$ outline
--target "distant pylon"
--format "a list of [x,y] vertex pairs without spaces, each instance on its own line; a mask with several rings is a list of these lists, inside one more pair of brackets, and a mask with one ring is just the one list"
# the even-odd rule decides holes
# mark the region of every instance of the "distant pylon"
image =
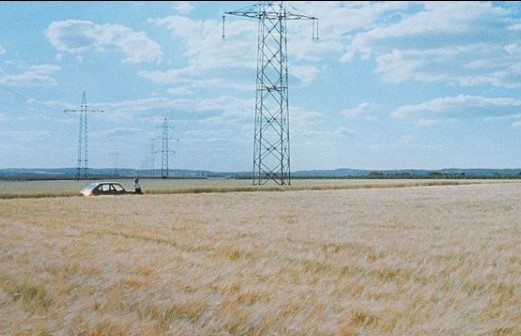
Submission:
[[173,126],[169,126],[167,118],[164,118],[163,123],[156,128],[162,128],[162,138],[161,136],[162,143],[162,147],[161,151],[162,155],[161,164],[161,177],[165,179],[169,179],[169,154],[176,152],[169,149],[169,142],[171,138],[169,134],[169,129],[173,129]]
[[116,150],[114,150],[109,153],[113,160],[113,175],[117,177],[120,175],[120,169],[119,169],[121,164],[120,161],[120,152]]
[[154,177],[155,177],[155,152],[156,154],[154,140],[152,137],[150,140],[150,147],[149,164],[149,168],[151,171],[151,176]]
[[99,110],[89,109],[87,105],[86,94],[84,90],[83,93],[82,102],[79,110],[71,109],[67,109],[63,112],[76,112],[80,113],[79,137],[78,140],[78,151],[77,166],[75,178],[78,182],[82,177],[85,181],[89,179],[88,168],[88,121],[87,114],[91,112],[104,112],[103,110]]
[[[258,19],[258,39],[257,62],[256,97],[253,161],[253,185],[263,185],[271,180],[280,185],[291,185],[290,158],[289,116],[288,89],[287,44],[286,25],[286,20],[313,20],[313,40],[318,39],[318,18],[289,11],[283,1],[259,1],[254,5],[245,9],[224,13],[226,14]],[[224,27],[224,14],[223,17],[223,39],[225,38]]]

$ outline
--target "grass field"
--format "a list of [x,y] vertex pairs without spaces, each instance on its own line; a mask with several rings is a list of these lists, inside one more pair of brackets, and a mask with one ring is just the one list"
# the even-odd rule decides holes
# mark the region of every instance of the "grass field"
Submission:
[[[150,194],[192,193],[215,192],[248,191],[308,190],[313,189],[343,189],[396,187],[430,185],[454,185],[467,184],[490,183],[490,180],[436,180],[390,179],[386,180],[370,179],[294,179],[291,186],[278,186],[274,184],[265,185],[261,188],[252,185],[251,180],[243,179],[151,179],[141,179],[141,184],[145,193]],[[42,181],[0,181],[0,199],[17,198],[61,197],[70,196],[80,196],[80,192],[89,181],[54,180]],[[120,182],[125,189],[132,190],[134,179],[110,179],[110,181]],[[508,183],[516,180],[496,180],[497,184],[503,182]]]
[[390,186],[381,181],[383,188],[374,185],[316,190],[292,190],[281,192],[252,192],[149,194],[135,196],[8,198],[0,200],[0,335],[488,335],[521,335],[521,182],[424,186]]

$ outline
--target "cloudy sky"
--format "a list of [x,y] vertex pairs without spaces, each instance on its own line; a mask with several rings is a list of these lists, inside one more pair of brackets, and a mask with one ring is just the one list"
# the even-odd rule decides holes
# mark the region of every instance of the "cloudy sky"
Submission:
[[[80,115],[63,111],[80,108],[82,93],[86,92],[88,107],[105,112],[89,114],[89,167],[150,168],[152,163],[152,145],[160,150],[161,123],[166,117],[172,128],[170,168],[203,169],[218,171],[250,171],[252,166],[256,66],[257,20],[227,15],[223,41],[223,12],[244,9],[256,2],[0,2],[0,168],[43,168],[76,167]],[[292,170],[348,168],[368,169],[512,168],[521,168],[521,5],[517,2],[287,2],[289,10],[319,17],[319,42],[312,41],[311,21],[289,21],[288,28],[290,129]],[[160,156],[155,154],[155,166],[159,168]]]

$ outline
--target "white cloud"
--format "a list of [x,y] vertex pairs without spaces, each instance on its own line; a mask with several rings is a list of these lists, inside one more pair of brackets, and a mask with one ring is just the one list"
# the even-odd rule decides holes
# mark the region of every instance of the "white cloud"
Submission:
[[245,91],[243,90],[251,91],[255,89],[255,82],[242,80],[234,80],[223,78],[210,78],[211,75],[207,73],[201,73],[200,69],[188,68],[181,68],[177,69],[171,69],[164,71],[140,71],[139,75],[144,78],[156,83],[167,84],[182,84],[187,89],[205,88],[214,90],[218,88],[224,88]]
[[17,139],[21,141],[31,142],[32,141],[39,139],[46,138],[50,136],[49,132],[43,131],[1,131],[0,134],[0,138],[13,139]]
[[183,81],[187,79],[187,76],[191,75],[191,72],[187,69],[169,69],[171,70],[161,71],[158,70],[154,71],[141,71],[140,74],[141,76],[150,80],[154,82],[163,84],[168,83],[178,83]]
[[[148,20],[153,25],[167,29],[174,39],[181,42],[182,56],[187,62],[186,66],[167,70],[145,71],[140,72],[141,76],[157,83],[183,84],[192,88],[230,88],[238,90],[254,90],[255,83],[247,82],[230,77],[244,71],[254,74],[257,66],[256,62],[257,44],[257,24],[256,20],[227,15],[225,30],[226,40],[221,40],[222,20],[194,20],[190,18],[178,15],[166,17]],[[316,67],[293,60],[288,71],[305,85],[307,85],[315,80],[319,72]],[[236,78],[247,78],[245,75]]]
[[390,49],[399,47],[405,49],[422,49],[429,45],[437,48],[441,46],[467,44],[471,41],[471,45],[486,38],[478,33],[486,32],[490,38],[498,35],[504,29],[498,29],[498,25],[505,26],[504,20],[505,10],[497,7],[492,7],[490,3],[468,2],[429,2],[414,11],[413,7],[418,7],[418,3],[411,3],[410,7],[407,12],[403,12],[403,19],[387,24],[380,24],[376,27],[356,35],[352,41],[351,48],[359,53],[372,54],[384,53]]
[[304,85],[308,85],[314,81],[318,75],[319,71],[316,67],[308,65],[297,65],[293,66],[289,66],[289,73],[299,79]]
[[509,43],[511,44],[507,44],[504,48],[505,52],[506,52],[509,54],[520,54],[521,52],[521,46],[517,43]]
[[324,122],[324,116],[321,112],[306,110],[306,109],[294,106],[295,107],[290,107],[290,117],[292,125],[292,130],[299,132],[304,131],[307,129],[313,129]]
[[125,127],[125,128],[117,127],[115,128],[97,131],[93,131],[89,134],[94,138],[101,139],[105,139],[109,138],[112,141],[113,138],[136,139],[142,138],[146,138],[146,134],[142,130],[138,129]]
[[52,86],[57,85],[57,81],[50,75],[62,69],[59,66],[48,64],[44,65],[35,65],[31,66],[20,73],[14,74],[8,74],[0,69],[0,84],[3,84],[17,86]]
[[219,20],[194,20],[190,18],[177,15],[167,17],[148,20],[153,24],[167,29],[175,39],[180,39],[183,45],[184,50],[183,55],[187,60],[188,64],[187,68],[191,71],[199,71],[200,74],[209,69],[232,67],[239,67],[256,68],[256,41],[257,27],[254,20],[240,19],[232,20],[228,19],[226,23],[226,40],[222,41],[220,32],[222,31],[222,22]]
[[500,87],[514,88],[520,86],[521,67],[517,61],[519,54],[514,52],[510,46],[508,53],[504,47],[483,44],[473,44],[475,45],[460,46],[423,50],[403,50],[395,49],[385,54],[376,56],[377,65],[376,72],[382,74],[388,81],[397,83],[412,80],[423,82],[443,82],[463,86],[490,85]]
[[308,22],[292,22],[288,26],[288,55],[295,55],[300,59],[320,60],[337,58],[340,62],[364,61],[375,60],[377,64],[376,73],[388,81],[398,83],[407,81],[438,82],[461,86],[473,86],[486,85],[509,88],[521,87],[521,67],[518,60],[521,55],[521,49],[517,33],[521,27],[512,16],[511,10],[506,6],[499,6],[491,2],[357,2],[333,1],[331,2],[306,2],[295,4],[298,8],[319,18],[319,32],[320,42],[316,44],[310,42],[311,29]]
[[364,102],[353,108],[349,109],[345,109],[340,112],[341,115],[349,117],[356,117],[360,115],[366,115],[376,111],[377,107],[373,104],[368,102]]
[[399,15],[399,11],[405,9],[410,6],[409,2],[392,1],[382,2],[367,2],[361,1],[357,2],[343,1],[321,1],[319,2],[302,2],[295,5],[298,9],[307,14],[318,18],[318,32],[319,42],[315,43],[311,40],[312,34],[312,24],[308,21],[296,21],[288,23],[288,53],[296,56],[300,59],[308,59],[312,60],[338,58],[346,55],[350,52],[347,48],[355,33],[375,28],[379,22],[395,15]]
[[163,53],[160,45],[148,37],[146,33],[142,32],[136,32],[124,26],[116,24],[96,24],[90,21],[78,20],[66,20],[64,21],[55,21],[50,24],[45,33],[50,42],[58,51],[71,53],[78,55],[90,51],[103,51],[116,49],[122,52],[125,57],[122,62],[134,64],[146,62],[158,62],[162,59]]
[[[182,113],[184,118],[189,118],[203,120],[211,118],[217,118],[221,122],[237,122],[241,123],[246,122],[250,123],[252,117],[251,113],[254,109],[255,103],[250,99],[241,99],[236,97],[224,96],[213,98],[197,98],[193,99],[185,98],[175,98],[155,97],[116,102],[89,104],[89,107],[93,109],[104,110],[104,113],[96,113],[96,118],[118,124],[127,124],[135,122],[138,116],[162,115],[159,121],[165,116],[176,116]],[[55,110],[72,109],[77,108],[77,105],[55,101],[41,102],[31,98],[28,102],[31,106],[41,105]]]
[[194,8],[193,4],[189,1],[176,1],[174,5],[176,7],[174,7],[176,12],[182,15],[186,15],[190,14],[193,10]]
[[521,120],[520,120],[513,122],[512,127],[515,129],[521,129]]
[[147,71],[140,71],[140,76],[156,83],[181,85],[190,90],[201,89],[210,89],[214,90],[224,88],[238,90],[254,90],[254,82],[244,80],[245,76],[239,76],[238,73],[244,71],[255,71],[256,65],[256,24],[247,20],[235,20],[226,24],[227,28],[227,41],[221,41],[222,22],[218,20],[197,20],[177,15],[149,20],[151,24],[168,30],[175,41],[180,44],[182,52],[179,56],[186,60],[186,65],[182,67],[163,70]]
[[4,54],[6,52],[5,48],[2,47],[2,45],[0,45],[0,55]]
[[320,130],[315,127],[313,128],[308,128],[292,131],[292,135],[298,142],[303,143],[316,145],[319,139],[321,144],[326,144],[329,146],[334,146],[338,145],[341,141],[346,139],[351,138],[357,134],[355,130],[342,126],[335,129]]
[[521,129],[521,113],[515,113],[511,114],[497,115],[484,118],[484,121],[493,122],[511,122],[512,128],[517,129]]
[[418,137],[413,135],[404,135],[398,140],[398,144],[409,146],[414,146],[418,144]]
[[494,122],[497,121],[509,121],[519,119],[521,119],[521,113],[515,113],[517,114],[499,115],[498,115],[487,117],[483,120],[488,121]]
[[33,107],[41,106],[54,111],[68,109],[73,109],[77,107],[77,104],[71,105],[73,104],[67,104],[60,101],[53,100],[51,101],[42,102],[37,100],[33,98],[30,98],[26,101],[29,106]]
[[425,128],[434,126],[438,124],[439,124],[439,120],[427,119],[421,119],[417,121],[417,125],[420,127],[424,127]]
[[377,63],[376,72],[391,82],[402,82],[410,80],[425,82],[443,82],[455,85],[466,86],[489,85],[500,87],[514,88],[521,86],[521,68],[518,61],[521,51],[518,45],[516,25],[512,23],[511,13],[507,9],[495,6],[490,2],[401,2],[392,7],[384,7],[378,2],[369,2],[365,5],[344,6],[344,20],[348,21],[359,11],[367,12],[366,26],[358,25],[349,27],[345,24],[335,29],[328,23],[320,30],[344,44],[346,48],[334,50],[341,53],[339,60],[350,63],[358,56],[363,60],[375,59]]
[[333,133],[337,136],[341,138],[348,137],[350,137],[356,134],[356,133],[357,132],[352,129],[346,127],[340,126],[342,127],[338,127]]
[[166,92],[172,95],[182,95],[186,96],[189,95],[193,95],[194,93],[193,91],[186,87],[177,87],[173,88],[170,88],[166,90]]
[[521,101],[513,98],[491,98],[478,96],[464,95],[458,95],[460,96],[438,98],[433,100],[414,105],[406,105],[400,107],[391,113],[391,116],[396,117],[403,117],[420,114],[431,113],[433,112],[438,114],[444,112],[458,110],[462,108],[482,108],[491,106],[496,107],[517,107],[521,106]]

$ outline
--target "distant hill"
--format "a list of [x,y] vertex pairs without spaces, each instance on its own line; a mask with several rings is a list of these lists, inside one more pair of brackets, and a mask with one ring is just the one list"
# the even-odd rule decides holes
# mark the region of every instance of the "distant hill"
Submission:
[[452,168],[436,170],[405,169],[399,170],[360,170],[345,168],[340,168],[333,170],[319,170],[299,171],[292,173],[293,177],[335,178],[521,178],[521,169],[468,169]]
[[[403,178],[427,178],[431,179],[440,178],[497,178],[521,178],[521,168],[509,169],[467,169],[453,168],[434,170],[405,169],[401,170],[364,170],[345,168],[330,170],[305,170],[292,172],[292,178],[374,178],[382,179]],[[29,179],[38,180],[75,179],[76,168],[15,169],[0,169],[0,179],[4,180]],[[160,171],[121,168],[117,169],[110,168],[102,169],[89,169],[89,178],[94,179],[117,178],[161,178]],[[169,178],[223,178],[246,179],[251,178],[251,172],[215,172],[206,170],[172,169],[169,173]]]

